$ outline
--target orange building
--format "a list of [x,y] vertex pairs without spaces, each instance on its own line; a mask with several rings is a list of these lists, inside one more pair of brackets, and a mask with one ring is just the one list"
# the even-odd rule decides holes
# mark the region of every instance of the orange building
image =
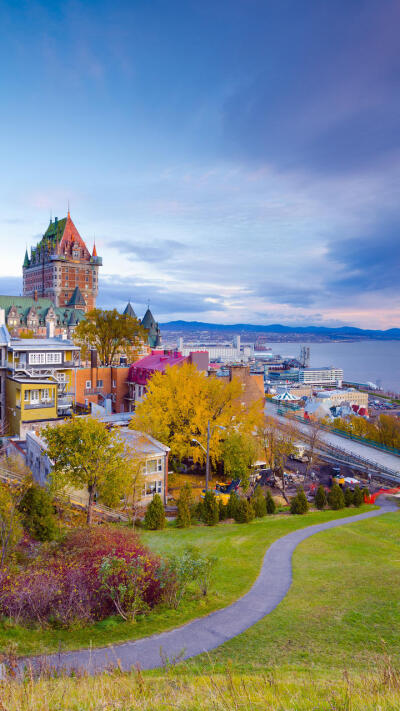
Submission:
[[91,366],[77,368],[75,372],[75,397],[76,405],[81,408],[87,408],[92,403],[104,406],[105,400],[111,399],[111,410],[116,413],[127,412],[129,409],[127,405],[128,391],[128,384],[127,380],[129,371],[129,366],[122,365],[102,366],[97,366],[97,353],[91,352]]
[[[229,375],[221,376],[221,379],[231,382],[234,377],[241,382],[242,388],[242,393],[239,400],[246,409],[252,406],[254,403],[259,402],[260,406],[264,406],[265,401],[264,382],[263,374],[251,374],[249,365],[230,365],[232,366],[227,366],[229,370]],[[209,377],[217,377],[215,372],[209,370]]]

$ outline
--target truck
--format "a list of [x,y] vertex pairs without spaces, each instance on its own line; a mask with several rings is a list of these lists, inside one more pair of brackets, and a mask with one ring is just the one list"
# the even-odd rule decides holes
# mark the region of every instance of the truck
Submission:
[[306,448],[304,444],[300,442],[294,443],[293,450],[293,451],[291,455],[290,454],[290,459],[297,461],[303,462],[307,462],[308,458],[306,452]]

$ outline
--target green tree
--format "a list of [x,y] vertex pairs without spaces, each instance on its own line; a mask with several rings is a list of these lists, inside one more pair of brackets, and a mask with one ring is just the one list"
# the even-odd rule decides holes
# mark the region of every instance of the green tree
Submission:
[[234,490],[230,495],[227,505],[227,518],[235,518],[236,509],[237,509],[240,500],[236,492]]
[[346,488],[344,492],[344,496],[345,504],[346,507],[350,507],[354,502],[354,497],[353,493],[350,488]]
[[53,499],[49,491],[43,487],[35,484],[27,489],[19,505],[19,510],[22,515],[22,520],[24,528],[36,539],[42,541],[48,541],[53,540],[56,536],[57,532],[56,519],[55,521]]
[[219,507],[217,499],[212,491],[209,490],[205,492],[204,498],[202,504],[202,518],[203,522],[210,526],[218,524],[219,518]]
[[224,440],[222,450],[222,456],[225,474],[233,479],[240,479],[243,490],[247,490],[249,482],[249,475],[251,468],[257,459],[258,451],[258,446],[254,436],[250,433],[233,430]]
[[163,504],[161,498],[159,494],[155,494],[153,498],[147,507],[144,522],[145,528],[152,530],[162,530],[165,526],[165,512]]
[[364,498],[362,493],[358,485],[356,485],[354,490],[353,497],[353,502],[355,507],[360,507],[364,502]]
[[319,484],[315,497],[315,505],[317,509],[322,510],[324,509],[327,503],[327,500],[325,490],[323,486]]
[[296,495],[292,498],[291,502],[290,507],[291,514],[303,514],[307,513],[309,507],[308,502],[302,487],[300,487]]
[[237,523],[248,523],[252,521],[255,516],[254,509],[251,503],[245,498],[240,498],[237,506],[234,518]]
[[338,510],[344,508],[345,504],[343,492],[339,485],[335,483],[332,487],[328,495],[328,502],[330,506],[333,510]]
[[177,504],[178,513],[176,522],[177,526],[181,528],[185,528],[190,527],[191,523],[192,494],[191,486],[186,482],[184,486],[181,489],[179,498]]
[[81,417],[67,420],[63,424],[53,427],[49,425],[42,430],[42,435],[47,444],[47,455],[53,462],[51,477],[52,486],[57,490],[72,487],[80,489],[86,487],[89,494],[87,513],[87,524],[92,524],[93,508],[97,494],[108,506],[116,506],[127,487],[127,474],[129,470],[124,454],[124,444],[119,440],[117,430],[108,430],[103,423],[93,417]]
[[146,334],[137,318],[124,314],[120,314],[117,310],[103,310],[96,308],[85,314],[84,318],[76,327],[74,331],[74,342],[81,347],[83,357],[87,356],[90,349],[96,349],[102,365],[109,365],[113,363],[117,355],[122,354],[127,355],[130,360],[135,360],[140,344],[146,340]]
[[261,518],[265,516],[267,512],[266,500],[260,487],[257,487],[254,494],[252,498],[252,503],[255,515],[257,518]]
[[222,499],[219,499],[219,520],[222,521],[227,519],[228,517],[227,509],[227,505],[224,504]]
[[265,495],[266,505],[267,514],[271,515],[276,513],[276,505],[271,493],[271,490],[268,488]]
[[140,612],[144,612],[149,608],[144,599],[144,595],[150,583],[150,579],[146,579],[146,559],[142,556],[138,556],[129,560],[113,555],[103,558],[99,571],[99,577],[101,581],[103,589],[107,591],[119,615],[125,620],[129,620],[133,622],[136,616]]

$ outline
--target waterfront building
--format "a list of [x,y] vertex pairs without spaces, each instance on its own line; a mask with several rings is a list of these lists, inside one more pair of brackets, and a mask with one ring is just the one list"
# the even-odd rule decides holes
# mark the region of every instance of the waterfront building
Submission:
[[191,352],[186,356],[179,351],[161,350],[153,350],[151,354],[139,360],[130,366],[128,377],[128,403],[129,411],[134,411],[138,403],[142,402],[146,394],[148,382],[155,372],[165,372],[168,367],[179,367],[185,363],[193,363],[201,372],[207,372],[209,363],[208,358],[208,353],[204,351]]
[[343,380],[343,370],[339,368],[327,367],[308,367],[298,369],[298,381],[307,385],[333,385],[341,388]]
[[17,435],[24,439],[27,430],[32,428],[35,423],[56,420],[64,417],[71,412],[74,398],[74,372],[80,363],[80,349],[70,341],[60,338],[51,337],[40,339],[26,339],[10,338],[7,347],[6,376],[6,418],[7,434]]
[[235,336],[232,344],[212,344],[197,342],[191,342],[184,345],[183,338],[179,339],[178,349],[183,355],[187,356],[195,350],[203,350],[208,352],[210,362],[215,361],[227,363],[246,363],[250,360],[254,359],[254,345],[241,345],[241,340],[239,335]]
[[67,217],[60,220],[56,217],[53,223],[51,218],[49,226],[41,239],[35,247],[31,249],[30,257],[26,249],[23,265],[23,295],[34,299],[46,297],[57,307],[70,307],[85,311],[95,308],[98,289],[98,272],[103,260],[97,254],[95,244],[91,254],[72,220],[68,209]]

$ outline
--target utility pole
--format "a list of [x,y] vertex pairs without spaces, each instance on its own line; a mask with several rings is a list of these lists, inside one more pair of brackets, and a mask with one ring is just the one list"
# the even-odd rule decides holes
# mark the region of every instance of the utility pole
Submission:
[[209,454],[210,444],[210,420],[208,420],[207,429],[207,439],[206,460],[206,477],[205,490],[208,491],[209,480],[210,458]]

